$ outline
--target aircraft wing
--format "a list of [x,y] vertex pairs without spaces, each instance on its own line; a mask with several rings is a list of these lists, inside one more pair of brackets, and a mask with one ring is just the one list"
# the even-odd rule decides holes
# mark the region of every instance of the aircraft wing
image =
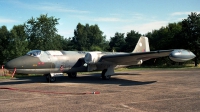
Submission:
[[137,64],[140,60],[145,61],[153,58],[157,58],[162,57],[169,56],[169,54],[174,50],[158,50],[156,51],[145,52],[131,53],[115,54],[110,54],[102,56],[100,60],[98,61],[101,62],[105,62],[117,65],[132,65]]

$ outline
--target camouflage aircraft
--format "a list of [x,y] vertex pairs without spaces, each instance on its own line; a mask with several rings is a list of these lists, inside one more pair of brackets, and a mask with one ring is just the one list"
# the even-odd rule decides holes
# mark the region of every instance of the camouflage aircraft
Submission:
[[67,73],[69,78],[74,78],[77,76],[77,72],[101,71],[102,71],[101,75],[102,79],[110,79],[111,75],[114,75],[114,69],[116,68],[128,66],[133,65],[139,65],[143,63],[145,61],[154,58],[169,56],[170,59],[176,62],[182,62],[193,59],[195,56],[191,51],[182,49],[168,50],[164,50],[150,51],[148,38],[142,36],[137,43],[135,48],[132,53],[119,52],[115,52],[85,51],[64,51],[50,50],[46,51],[38,50],[33,50],[29,52],[25,55],[12,60],[7,63],[6,62],[5,68],[11,71],[13,71],[17,73],[30,74],[44,74],[44,76],[46,76],[47,81],[52,82],[56,81],[56,77],[61,76],[63,76],[63,73]]

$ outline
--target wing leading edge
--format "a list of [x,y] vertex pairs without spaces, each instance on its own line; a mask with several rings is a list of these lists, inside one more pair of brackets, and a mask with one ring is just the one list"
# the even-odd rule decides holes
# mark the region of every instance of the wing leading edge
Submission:
[[115,54],[111,54],[102,56],[100,60],[98,61],[101,62],[105,62],[116,65],[137,65],[139,61],[145,61],[153,58],[157,58],[162,57],[169,56],[169,54],[174,50],[156,50],[158,51],[143,52],[131,53]]

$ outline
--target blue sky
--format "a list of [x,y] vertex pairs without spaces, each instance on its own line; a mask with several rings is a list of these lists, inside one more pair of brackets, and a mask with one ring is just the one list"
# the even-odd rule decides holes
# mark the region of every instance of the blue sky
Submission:
[[155,29],[159,29],[160,27],[165,26],[169,23],[178,22],[188,17],[191,12],[195,12],[200,13],[200,0],[0,0],[0,26],[5,25],[9,30],[15,25],[22,24],[32,17],[36,18],[43,14],[48,14],[48,16],[53,16],[56,18],[60,18],[59,23],[57,27],[59,34],[67,38],[74,36],[73,32],[79,22],[84,25],[87,23],[91,25],[97,24],[104,33],[108,40],[114,36],[115,32],[126,33],[134,30],[142,34],[149,32]]

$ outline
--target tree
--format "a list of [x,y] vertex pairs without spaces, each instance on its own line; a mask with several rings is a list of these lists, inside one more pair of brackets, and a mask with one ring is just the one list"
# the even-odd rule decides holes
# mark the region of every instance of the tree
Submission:
[[162,27],[158,30],[154,30],[149,37],[149,40],[151,44],[150,45],[151,50],[165,49],[169,49],[170,44],[169,41],[170,39],[168,38],[170,38],[168,34],[168,29],[167,31],[166,27]]
[[83,51],[81,50],[87,50],[87,40],[88,42],[87,33],[85,30],[85,29],[84,25],[83,25],[79,23],[78,24],[75,30],[74,31],[74,36],[72,40],[72,42],[73,42],[75,46],[74,45],[75,49]]
[[136,45],[138,40],[141,36],[141,34],[138,34],[140,33],[133,31],[135,30],[130,30],[132,31],[128,32],[126,37],[125,40],[126,43],[123,49],[125,49],[122,51],[128,52],[132,52],[134,49]]
[[98,25],[92,25],[86,24],[85,26],[79,23],[78,24],[75,30],[74,31],[74,37],[72,39],[72,43],[74,43],[75,47],[75,49],[80,50],[87,50],[85,51],[92,50],[105,50],[103,49],[107,47],[104,47],[105,43],[105,36],[103,36],[103,32],[99,29]]
[[35,19],[33,17],[27,21],[24,25],[25,25],[25,29],[27,36],[28,34],[29,48],[32,49],[48,50],[53,49],[61,49],[62,47],[59,43],[61,36],[57,34],[57,30],[56,25],[60,24],[58,22],[59,19],[51,16],[52,17],[48,17],[47,13],[46,15],[40,15],[40,17]]
[[187,41],[188,49],[189,47],[191,51],[193,51],[196,56],[195,59],[195,66],[199,65],[198,64],[198,61],[200,49],[200,14],[194,13],[196,12],[191,12],[190,16],[189,14],[188,17],[188,18],[183,20],[182,23],[182,31],[185,37],[185,40]]
[[[152,32],[148,32],[145,36],[149,37],[150,46],[151,50],[166,49],[175,49],[182,48],[182,46],[183,39],[181,35],[182,28],[181,23],[181,22],[177,23],[169,23],[166,27],[162,27],[158,30],[153,30]],[[182,41],[180,41],[181,39]]]
[[1,50],[0,55],[0,64],[2,64],[6,62],[6,54],[5,53],[7,50],[8,41],[9,31],[8,31],[6,26],[1,26],[0,29],[0,52]]
[[61,43],[63,47],[62,48],[62,49],[68,51],[66,50],[71,51],[69,50],[73,51],[76,50],[73,43],[71,38],[62,38]]
[[120,33],[116,32],[114,37],[112,37],[111,36],[109,45],[111,49],[117,52],[119,52],[120,50],[120,52],[124,51],[123,46],[124,48],[125,42],[124,33]]
[[186,44],[184,39],[181,33],[182,29],[182,23],[180,22],[176,23],[169,23],[167,27],[166,28],[168,32],[168,38],[165,40],[169,43],[167,43],[169,48],[167,49],[178,49],[182,48],[183,49],[185,45]]
[[7,47],[7,51],[6,49],[4,53],[6,54],[7,58],[6,57],[7,61],[12,59],[23,55],[29,51],[28,46],[27,36],[24,30],[24,26],[22,25],[17,25],[19,26],[14,26],[11,30],[7,39],[8,42]]
[[[158,30],[155,30],[146,34],[147,37],[149,37],[150,48],[151,50],[168,49],[177,49],[182,48],[182,45],[186,45],[182,43],[184,43],[184,40],[181,35],[182,25],[181,27],[181,22],[177,23],[169,23],[166,27],[162,27]],[[155,59],[157,60],[156,63],[159,64],[163,64],[167,65],[176,64],[167,58],[169,57],[162,57],[164,58]],[[150,64],[154,64],[155,61],[153,60],[149,60]],[[180,41],[181,40],[183,41]]]
[[88,36],[89,50],[94,50],[92,51],[96,50],[99,51],[97,50],[101,51],[104,50],[104,46],[103,45],[105,41],[105,38],[107,37],[103,36],[103,32],[99,29],[98,25],[94,24],[96,25],[92,25],[89,27],[89,31],[87,32]]

